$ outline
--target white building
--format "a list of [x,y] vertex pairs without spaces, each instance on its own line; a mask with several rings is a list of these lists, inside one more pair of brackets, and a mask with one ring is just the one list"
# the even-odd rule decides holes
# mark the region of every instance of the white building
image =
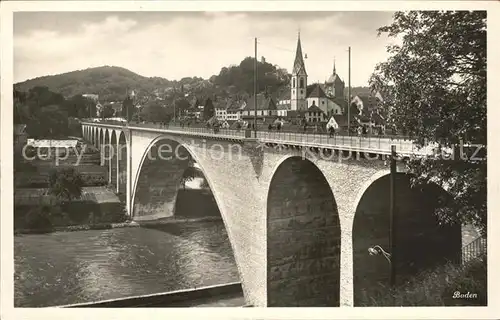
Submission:
[[256,111],[256,117],[262,117],[277,116],[277,110],[276,105],[273,99],[269,96],[267,97],[263,94],[257,94],[257,108],[254,107],[255,103],[254,102],[254,97],[252,96],[247,100],[245,107],[241,111],[241,117],[247,117],[254,116]]
[[301,42],[299,34],[290,85],[289,95],[285,95],[278,99],[277,108],[280,116],[285,116],[289,110],[294,111],[305,111],[312,106],[314,100],[317,107],[327,114],[343,114],[344,110],[347,106],[347,101],[345,101],[344,92],[345,85],[336,72],[335,61],[333,67],[333,72],[324,84],[315,84],[311,86],[307,86],[307,74],[304,60],[302,54]]

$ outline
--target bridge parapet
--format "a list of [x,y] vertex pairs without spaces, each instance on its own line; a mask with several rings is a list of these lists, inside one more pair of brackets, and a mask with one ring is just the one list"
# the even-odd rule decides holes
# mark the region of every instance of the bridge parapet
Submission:
[[131,123],[124,126],[122,122],[112,121],[108,122],[103,121],[101,122],[83,123],[91,126],[128,128],[130,130],[140,130],[190,136],[219,140],[225,140],[244,141],[249,138],[256,138],[261,144],[272,143],[284,145],[293,145],[322,148],[327,148],[346,151],[375,153],[385,155],[389,155],[391,151],[391,146],[396,145],[398,154],[404,157],[415,156],[428,156],[433,154],[433,150],[429,148],[417,148],[414,142],[407,137],[387,136],[357,136],[335,135],[331,136],[327,134],[274,131],[256,131],[257,136],[252,132],[247,130],[225,129],[214,129],[203,127],[181,126],[177,125],[156,123]]

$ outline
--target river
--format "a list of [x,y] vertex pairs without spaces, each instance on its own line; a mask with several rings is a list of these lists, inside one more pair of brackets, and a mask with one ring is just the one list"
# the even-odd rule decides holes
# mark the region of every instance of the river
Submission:
[[78,303],[156,293],[240,281],[232,250],[222,221],[209,221],[156,226],[155,228],[129,228],[56,233],[40,235],[23,235],[15,236],[15,307],[44,307]]

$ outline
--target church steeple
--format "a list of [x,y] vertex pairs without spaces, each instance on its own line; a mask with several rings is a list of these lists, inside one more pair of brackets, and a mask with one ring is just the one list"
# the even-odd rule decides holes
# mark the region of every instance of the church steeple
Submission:
[[336,73],[335,58],[334,56],[333,69],[333,75],[337,74]]
[[302,51],[300,37],[300,30],[298,36],[297,46],[295,59],[292,73],[291,84],[291,110],[306,110],[307,108],[306,94],[307,90],[307,75],[303,56]]
[[292,74],[296,75],[300,73],[302,73],[307,76],[305,65],[302,52],[300,37],[300,30],[298,33],[298,40],[297,44],[296,53]]

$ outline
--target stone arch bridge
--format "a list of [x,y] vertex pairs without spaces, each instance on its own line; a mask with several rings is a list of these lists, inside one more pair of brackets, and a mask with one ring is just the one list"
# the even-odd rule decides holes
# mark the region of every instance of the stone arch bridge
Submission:
[[[104,123],[84,122],[82,126],[84,138],[102,151],[102,164],[109,167],[109,181],[115,185],[118,192],[126,194],[126,209],[133,219],[140,218],[144,213],[173,215],[179,181],[190,160],[195,160],[203,172],[217,203],[231,243],[247,303],[259,307],[286,307],[301,306],[326,307],[362,305],[365,298],[373,293],[378,283],[387,284],[390,276],[390,264],[381,256],[369,256],[367,248],[376,245],[389,249],[389,167],[385,157],[390,153],[390,144],[399,145],[398,152],[404,156],[416,151],[411,142],[368,138],[325,138],[313,139],[304,134],[278,135],[266,132],[257,132],[257,138],[246,138],[244,132],[229,130],[215,134],[201,128],[185,128],[136,125],[121,126]],[[416,189],[410,187],[409,179],[400,166],[396,179],[396,210],[398,217],[395,228],[398,251],[396,266],[400,281],[422,269],[449,260],[459,259],[461,247],[461,226],[443,226],[438,223],[432,209],[445,193],[435,186]]]

